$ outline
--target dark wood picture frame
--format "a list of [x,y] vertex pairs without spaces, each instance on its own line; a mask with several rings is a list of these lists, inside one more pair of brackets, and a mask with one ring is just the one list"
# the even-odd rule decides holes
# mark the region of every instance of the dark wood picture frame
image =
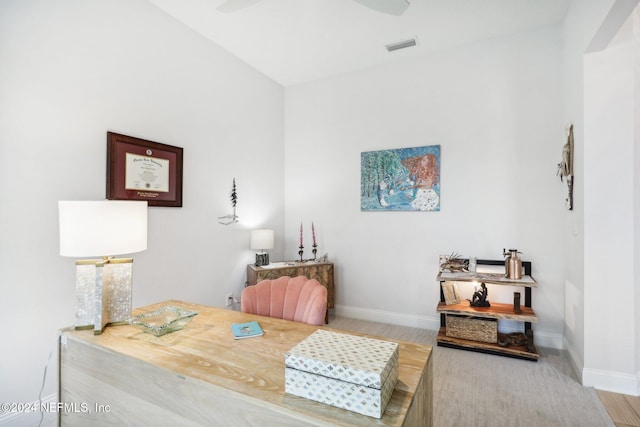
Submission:
[[182,207],[183,148],[168,145],[107,131],[107,178],[106,197],[110,200],[138,200],[147,201],[150,206]]

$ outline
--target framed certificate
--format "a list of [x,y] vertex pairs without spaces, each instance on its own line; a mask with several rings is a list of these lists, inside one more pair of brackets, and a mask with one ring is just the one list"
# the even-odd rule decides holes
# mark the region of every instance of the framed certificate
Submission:
[[182,198],[183,148],[172,146],[107,131],[107,200],[146,200],[150,206],[182,207]]

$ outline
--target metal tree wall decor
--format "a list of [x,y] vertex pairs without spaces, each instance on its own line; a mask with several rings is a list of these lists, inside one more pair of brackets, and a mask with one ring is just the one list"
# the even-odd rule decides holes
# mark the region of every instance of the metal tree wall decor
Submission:
[[573,127],[572,123],[569,127],[568,132],[567,141],[563,147],[562,154],[562,161],[558,165],[557,175],[559,175],[562,182],[566,176],[568,194],[565,200],[568,210],[573,210],[573,188],[574,184],[573,167],[574,138],[573,131]]
[[217,218],[225,221],[219,221],[219,223],[225,225],[229,225],[233,223],[237,223],[239,216],[236,215],[236,207],[238,198],[237,195],[235,178],[233,178],[232,190],[230,196],[233,209],[233,213],[231,214],[219,217]]

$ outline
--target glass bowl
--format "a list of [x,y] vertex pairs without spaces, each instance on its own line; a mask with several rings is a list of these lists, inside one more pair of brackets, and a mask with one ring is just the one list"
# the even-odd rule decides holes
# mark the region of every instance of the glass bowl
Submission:
[[173,306],[165,306],[154,311],[134,316],[129,323],[139,327],[145,332],[156,336],[160,336],[180,330],[191,321],[194,316],[198,314],[196,311],[188,310]]

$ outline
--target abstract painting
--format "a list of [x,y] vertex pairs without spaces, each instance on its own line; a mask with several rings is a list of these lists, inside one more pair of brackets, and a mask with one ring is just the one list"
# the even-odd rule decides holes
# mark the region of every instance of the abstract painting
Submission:
[[361,211],[440,211],[440,145],[362,152],[361,157]]

